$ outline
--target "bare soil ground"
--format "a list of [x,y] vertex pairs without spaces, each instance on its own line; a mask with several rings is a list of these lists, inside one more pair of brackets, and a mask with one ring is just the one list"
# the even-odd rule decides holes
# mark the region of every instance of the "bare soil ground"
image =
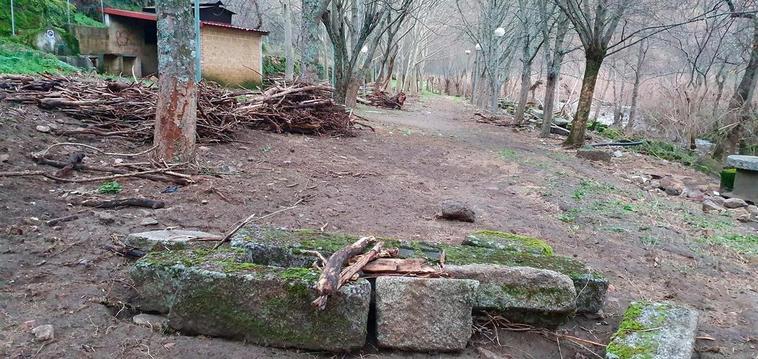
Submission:
[[[755,228],[718,214],[703,214],[698,202],[657,192],[645,192],[625,179],[625,175],[644,173],[673,174],[687,183],[717,188],[717,180],[680,165],[627,152],[609,164],[589,163],[560,148],[558,138],[541,140],[533,133],[475,123],[471,118],[472,109],[454,99],[431,96],[412,103],[408,110],[395,111],[361,108],[377,132],[364,131],[355,138],[321,138],[250,131],[241,134],[239,142],[200,148],[201,181],[172,193],[161,193],[169,184],[137,179],[122,180],[123,196],[136,195],[167,201],[167,209],[151,210],[129,208],[109,211],[117,220],[107,226],[91,213],[51,229],[43,221],[81,210],[67,203],[78,193],[95,193],[99,183],[57,183],[38,177],[0,177],[0,356],[15,358],[39,357],[146,358],[293,358],[330,355],[253,346],[221,339],[158,333],[132,323],[129,311],[99,304],[105,298],[113,302],[133,295],[126,272],[131,262],[100,248],[133,232],[175,227],[222,233],[253,212],[262,215],[303,200],[296,208],[268,218],[264,224],[295,228],[301,227],[441,242],[460,242],[468,232],[478,229],[505,230],[544,238],[560,254],[576,257],[605,274],[611,282],[604,318],[579,316],[559,332],[603,344],[608,341],[629,301],[638,299],[669,300],[690,304],[701,311],[697,349],[700,358],[756,358],[758,339],[758,294],[756,288],[757,258],[722,235],[755,232]],[[34,167],[27,155],[57,142],[74,140],[117,152],[137,152],[147,148],[118,140],[91,137],[61,138],[34,130],[40,124],[63,126],[75,120],[33,108],[0,103],[0,154],[10,155],[0,171],[22,170]],[[501,330],[476,334],[468,350],[450,357],[478,357],[480,347],[508,358],[590,358],[602,356],[603,348],[585,343],[591,352],[569,342],[534,333]],[[442,221],[434,217],[442,200],[450,198],[467,202],[477,211],[478,219],[474,224]],[[35,342],[29,327],[49,323],[55,327],[55,340],[44,344]],[[420,358],[428,355],[368,350],[344,356]],[[112,164],[115,158],[92,154],[87,163]],[[146,218],[155,218],[159,224],[147,226],[139,224]]]

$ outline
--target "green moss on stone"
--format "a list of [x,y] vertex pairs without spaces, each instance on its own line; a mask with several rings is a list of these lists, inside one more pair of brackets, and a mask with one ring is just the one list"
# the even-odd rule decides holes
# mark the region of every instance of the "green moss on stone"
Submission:
[[140,260],[141,263],[152,266],[170,266],[181,265],[185,267],[204,267],[208,269],[213,269],[228,273],[244,271],[256,271],[260,269],[258,265],[243,261],[244,249],[236,248],[223,247],[215,250],[208,248],[198,248],[182,250],[168,251],[150,252]]
[[281,278],[293,280],[294,279],[306,281],[312,283],[316,281],[319,277],[319,273],[313,269],[305,268],[297,268],[293,267],[284,269],[280,274]]
[[665,323],[667,315],[666,313],[670,306],[664,303],[633,302],[626,310],[617,330],[606,349],[609,358],[618,359],[653,359],[658,348],[657,332]]
[[482,230],[469,234],[463,244],[469,246],[473,246],[489,248],[506,249],[518,252],[526,252],[539,255],[553,256],[553,249],[545,241],[536,238],[513,233],[490,230]]

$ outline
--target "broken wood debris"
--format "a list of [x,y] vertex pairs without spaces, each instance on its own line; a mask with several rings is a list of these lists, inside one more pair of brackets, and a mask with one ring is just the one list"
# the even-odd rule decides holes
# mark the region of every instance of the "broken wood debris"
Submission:
[[339,288],[341,280],[342,269],[349,259],[355,256],[362,254],[367,247],[377,240],[373,237],[362,237],[357,241],[337,251],[329,257],[324,265],[322,272],[319,279],[316,284],[315,288],[319,295],[317,299],[312,302],[312,305],[320,310],[325,309],[328,296],[336,292]]

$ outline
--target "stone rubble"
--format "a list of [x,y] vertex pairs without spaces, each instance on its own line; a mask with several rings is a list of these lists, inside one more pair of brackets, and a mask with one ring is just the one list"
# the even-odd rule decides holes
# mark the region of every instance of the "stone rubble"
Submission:
[[52,325],[48,324],[42,325],[36,327],[32,329],[32,333],[35,337],[35,341],[42,342],[52,340],[54,339],[54,329]]

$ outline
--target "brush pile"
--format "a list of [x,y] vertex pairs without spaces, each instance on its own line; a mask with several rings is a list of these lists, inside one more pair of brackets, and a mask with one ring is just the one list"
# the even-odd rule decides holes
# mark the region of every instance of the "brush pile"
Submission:
[[393,109],[401,109],[404,104],[406,97],[405,93],[400,92],[393,96],[390,96],[387,92],[381,91],[375,91],[367,96],[365,100],[361,101],[366,104],[377,107],[381,107]]
[[[242,127],[275,131],[319,135],[353,135],[357,123],[344,107],[332,102],[332,88],[325,85],[314,85],[298,83],[286,85],[280,83],[261,93],[244,90],[232,91],[204,81],[199,85],[197,123],[198,137],[203,142],[227,142],[233,140],[235,132]],[[9,101],[36,105],[43,109],[59,111],[79,120],[87,127],[58,131],[60,135],[87,134],[106,136],[116,136],[140,142],[148,142],[152,140],[157,98],[157,88],[153,84],[113,82],[93,77],[67,77],[46,75],[41,77],[17,76],[0,76],[0,98]]]

